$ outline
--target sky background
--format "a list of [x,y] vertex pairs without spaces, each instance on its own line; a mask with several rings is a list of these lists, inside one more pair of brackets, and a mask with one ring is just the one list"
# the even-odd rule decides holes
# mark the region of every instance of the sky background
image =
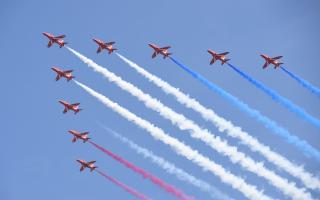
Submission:
[[[229,51],[232,63],[303,108],[315,117],[320,118],[319,98],[309,92],[280,70],[261,69],[264,62],[259,55],[263,53],[273,56],[282,55],[286,68],[320,87],[318,60],[320,56],[319,1],[278,0],[258,1],[253,0],[237,1],[214,1],[210,0],[194,1],[164,0],[160,1],[132,0],[103,1],[93,0],[84,2],[75,0],[31,1],[2,0],[0,4],[1,72],[0,86],[2,93],[0,100],[1,137],[0,154],[0,199],[7,200],[34,199],[60,200],[77,199],[134,199],[130,195],[95,173],[79,173],[79,166],[74,159],[96,160],[99,169],[154,199],[174,199],[174,197],[108,157],[88,144],[71,143],[71,137],[66,130],[90,131],[90,137],[99,144],[181,189],[187,194],[199,199],[210,199],[209,195],[179,180],[137,154],[109,135],[97,122],[109,127],[170,161],[194,175],[208,182],[235,199],[246,199],[241,193],[224,184],[215,176],[202,170],[187,160],[178,156],[166,146],[152,138],[148,133],[132,124],[107,108],[72,82],[67,83],[64,79],[56,82],[54,72],[49,68],[56,66],[66,69],[73,69],[78,80],[161,128],[171,135],[180,139],[235,174],[242,177],[275,198],[287,199],[282,193],[257,176],[244,170],[209,148],[204,143],[194,140],[155,112],[148,109],[134,97],[110,83],[99,74],[94,72],[64,48],[60,49],[55,45],[51,48],[46,47],[48,40],[40,33],[67,34],[66,41],[76,50],[157,98],[170,107],[227,140],[231,145],[235,145],[258,161],[265,160],[234,139],[219,133],[213,125],[203,120],[200,115],[186,108],[154,86],[115,56],[106,53],[96,54],[97,45],[91,39],[95,37],[108,41],[115,41],[119,52],[169,83],[198,100],[204,105],[215,110],[218,114],[244,129],[277,152],[298,164],[304,165],[307,170],[320,176],[319,164],[308,158],[265,128],[195,80],[170,61],[161,58],[151,59],[152,50],[146,45],[151,42],[161,45],[171,45],[174,57],[270,118],[319,149],[319,130],[272,100],[229,68],[219,64],[209,65],[211,56],[205,51],[209,48],[218,51]],[[74,103],[79,101],[84,110],[76,115],[69,113],[62,115],[63,107],[57,102],[61,99]],[[266,166],[301,186],[300,182],[266,162]],[[314,197],[320,194],[313,192]]]

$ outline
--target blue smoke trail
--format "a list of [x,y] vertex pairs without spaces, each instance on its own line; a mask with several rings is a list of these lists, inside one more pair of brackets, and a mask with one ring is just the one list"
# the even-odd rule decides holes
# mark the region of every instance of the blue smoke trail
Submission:
[[279,94],[272,90],[268,88],[260,82],[254,79],[247,74],[242,71],[238,68],[229,63],[227,63],[227,65],[237,72],[255,86],[263,91],[267,94],[273,99],[285,107],[292,112],[295,113],[301,117],[305,120],[309,122],[319,128],[320,128],[320,120],[312,116],[305,111],[301,108],[296,105],[289,100],[279,95]]
[[307,81],[303,79],[289,71],[285,68],[283,66],[279,67],[290,76],[297,81],[304,87],[308,89],[313,93],[319,96],[320,98],[320,89],[313,85]]
[[246,104],[240,100],[216,85],[206,79],[201,75],[194,71],[193,71],[175,59],[171,57],[170,58],[173,62],[186,71],[203,84],[211,90],[228,100],[231,104],[235,105],[239,109],[255,119],[259,122],[263,123],[265,127],[271,130],[275,134],[283,138],[286,142],[295,146],[300,150],[309,158],[315,158],[320,163],[320,152],[309,144],[304,140],[299,139],[297,136],[293,135],[287,130],[281,127],[274,121],[264,116],[258,111],[251,108]]

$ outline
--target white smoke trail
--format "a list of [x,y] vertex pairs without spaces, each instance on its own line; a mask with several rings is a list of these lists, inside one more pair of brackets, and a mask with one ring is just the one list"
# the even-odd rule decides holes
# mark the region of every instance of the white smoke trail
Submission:
[[175,153],[184,157],[201,167],[205,171],[209,171],[215,175],[219,177],[222,182],[229,185],[233,188],[241,192],[243,195],[252,200],[271,200],[272,198],[266,195],[262,191],[258,191],[256,187],[245,182],[242,178],[238,177],[226,170],[220,165],[216,164],[215,162],[204,156],[197,151],[188,146],[181,142],[179,140],[168,135],[161,129],[157,127],[149,122],[137,116],[133,113],[107,98],[107,97],[95,91],[83,84],[77,81],[73,81],[91,95],[101,102],[107,107],[111,109],[129,121],[132,122],[141,128],[147,131],[154,139],[159,140],[173,149]]
[[272,171],[264,167],[263,163],[258,163],[243,153],[238,151],[236,147],[228,145],[226,141],[220,139],[220,137],[214,135],[207,130],[200,127],[192,121],[177,113],[157,100],[152,98],[150,95],[144,93],[132,84],[125,81],[111,72],[92,61],[78,52],[68,47],[69,50],[95,71],[99,72],[111,82],[113,82],[122,89],[128,92],[132,95],[136,97],[148,107],[156,111],[163,117],[170,120],[175,125],[182,130],[188,130],[193,138],[202,140],[204,142],[209,146],[218,152],[228,157],[231,162],[240,164],[243,168],[256,174],[261,177],[265,178],[272,185],[276,187],[286,195],[296,200],[308,199],[312,199],[312,195],[303,188],[299,188],[292,182],[290,182],[286,179],[279,176]]
[[212,198],[217,199],[215,198],[222,200],[232,200],[232,198],[231,198],[213,186],[206,182],[202,180],[197,178],[190,174],[186,172],[182,169],[177,167],[172,163],[171,163],[163,158],[156,155],[151,151],[147,149],[142,147],[125,137],[116,132],[109,128],[103,126],[103,128],[107,130],[110,134],[132,149],[137,153],[141,155],[145,158],[147,158],[151,160],[154,164],[156,164],[163,169],[168,173],[174,175],[179,179],[188,183],[196,187],[205,192],[208,192]]
[[225,132],[230,136],[241,140],[242,143],[246,145],[254,152],[259,152],[263,156],[270,162],[284,170],[294,177],[299,178],[303,182],[305,186],[311,189],[320,189],[320,180],[312,174],[308,172],[301,166],[296,165],[281,155],[271,150],[270,147],[263,144],[243,130],[241,128],[234,125],[229,121],[221,117],[212,110],[203,106],[195,99],[191,98],[187,95],[182,92],[178,89],[172,86],[158,77],[150,73],[135,63],[118,53],[116,53],[121,59],[140,74],[146,78],[160,88],[167,94],[173,95],[178,102],[187,107],[192,109],[197,112],[201,114],[204,119],[211,122],[218,128],[220,132]]

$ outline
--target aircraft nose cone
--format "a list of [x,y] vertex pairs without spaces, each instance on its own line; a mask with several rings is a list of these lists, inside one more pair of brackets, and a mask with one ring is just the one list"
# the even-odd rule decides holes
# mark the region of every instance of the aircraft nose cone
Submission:
[[148,45],[151,47],[154,45],[150,43]]

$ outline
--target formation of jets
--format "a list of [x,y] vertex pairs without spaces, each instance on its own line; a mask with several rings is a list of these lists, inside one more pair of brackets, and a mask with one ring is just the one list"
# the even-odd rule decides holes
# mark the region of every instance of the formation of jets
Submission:
[[[112,46],[116,43],[114,42],[104,42],[103,40],[99,39],[93,38],[93,40],[98,46],[97,53],[99,53],[104,50],[104,49],[108,51],[108,54],[110,54],[117,49]],[[171,56],[173,54],[168,51],[168,49],[172,47],[170,46],[158,47],[157,45],[150,43],[148,44],[154,51],[151,57],[154,58],[159,54],[161,54],[162,55],[164,59]],[[221,66],[231,60],[226,57],[226,55],[230,53],[228,52],[218,53],[212,50],[208,49],[207,51],[210,55],[211,53],[212,58],[210,62],[210,65],[214,64],[217,60],[221,60]],[[270,57],[264,54],[261,54],[261,57],[265,59],[265,62],[263,66],[263,69],[267,68],[267,66],[271,64],[273,64],[275,69],[279,67],[283,64],[283,63],[279,61],[283,56]],[[55,36],[52,34],[44,32],[43,35],[45,35],[49,40],[48,47],[51,47],[53,43],[57,43],[60,47],[61,48],[66,44],[68,44],[61,39],[66,37],[63,35]],[[72,70],[63,71],[57,68],[51,68],[58,74],[55,80],[59,80],[61,77],[65,77],[69,81],[73,78],[74,78],[71,74]]]
[[[93,41],[98,44],[97,54],[103,51],[103,50],[107,50],[109,55],[117,49],[112,46],[116,43],[114,42],[105,42],[99,39],[93,38]],[[43,32],[43,33],[49,40],[47,47],[51,47],[54,43],[58,44],[60,48],[61,48],[67,44],[63,39],[66,35],[61,35],[55,36],[49,33]],[[170,46],[159,47],[156,45],[151,43],[147,45],[149,45],[154,51],[151,57],[154,58],[160,53],[164,59],[173,54],[169,52]],[[221,60],[221,66],[231,60],[227,58],[228,52],[218,53],[212,50],[208,49],[208,53],[211,54],[212,58],[209,65],[214,64],[217,60]],[[55,79],[57,82],[62,77],[69,81],[75,78],[72,74],[73,70],[62,70],[57,67],[53,67],[51,68],[57,75]],[[274,65],[275,69],[279,67],[283,64],[279,60],[283,56],[270,57],[264,54],[260,56],[266,60],[263,66],[263,69],[267,68],[270,64]],[[73,135],[72,142],[76,142],[78,140],[82,140],[84,144],[85,142],[92,138],[88,137],[89,132],[79,132],[75,130],[69,130],[68,132]],[[65,114],[71,109],[75,114],[82,110],[79,107],[80,103],[75,103],[71,104],[62,100],[58,100],[64,107],[63,113]],[[97,161],[92,161],[86,162],[88,161],[77,159],[79,160],[75,160],[81,164],[80,171],[82,171],[86,168],[89,168],[92,173],[97,167],[93,164]]]

